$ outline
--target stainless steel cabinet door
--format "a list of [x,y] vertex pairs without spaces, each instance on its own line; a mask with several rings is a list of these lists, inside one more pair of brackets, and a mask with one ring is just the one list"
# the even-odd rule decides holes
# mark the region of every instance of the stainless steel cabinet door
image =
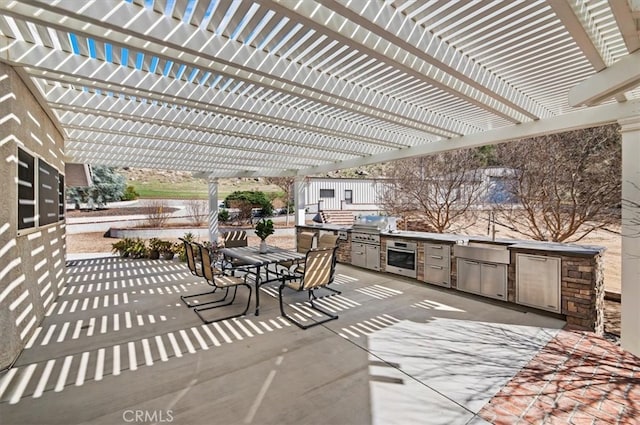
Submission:
[[481,263],[481,293],[486,296],[499,299],[506,300],[507,282],[507,266],[503,264]]
[[516,254],[516,302],[522,304],[550,311],[557,312],[561,312],[560,297],[560,284],[561,262],[560,258],[549,257],[523,254]]
[[366,254],[365,256],[366,258],[366,268],[373,270],[380,271],[380,246],[368,245],[365,250]]
[[460,290],[472,292],[476,293],[480,293],[481,289],[481,267],[479,262],[477,262],[459,258],[457,261],[457,288]]
[[351,260],[352,265],[360,267],[366,267],[365,245],[361,243],[352,243],[352,253]]

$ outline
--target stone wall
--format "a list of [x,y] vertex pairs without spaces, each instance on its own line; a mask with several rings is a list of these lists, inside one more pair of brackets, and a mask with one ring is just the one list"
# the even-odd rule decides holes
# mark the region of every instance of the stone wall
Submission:
[[568,324],[578,328],[593,330],[600,335],[604,333],[604,280],[602,255],[590,258],[573,257],[561,256],[561,292],[562,314],[566,315]]
[[65,282],[65,226],[63,221],[27,231],[18,237],[17,155],[19,147],[44,160],[60,172],[64,174],[63,138],[12,67],[0,62],[0,145],[0,179],[3,183],[3,201],[0,206],[0,370],[7,368],[13,363],[44,317],[47,309],[53,304]]

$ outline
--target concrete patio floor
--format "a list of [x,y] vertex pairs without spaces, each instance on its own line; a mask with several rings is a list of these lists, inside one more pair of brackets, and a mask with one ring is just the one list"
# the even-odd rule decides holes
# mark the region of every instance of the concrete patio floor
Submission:
[[[67,268],[68,284],[12,369],[0,375],[0,416],[2,424],[147,423],[205,424],[419,424],[546,423],[579,423],[637,423],[640,401],[640,361],[609,343],[588,333],[563,330],[564,321],[395,276],[338,265],[335,287],[344,293],[323,300],[323,306],[338,313],[340,319],[303,331],[280,317],[274,286],[261,289],[261,314],[205,326],[178,298],[207,288],[202,280],[191,276],[184,264],[162,261],[99,258],[72,261]],[[302,320],[315,318],[304,306],[304,294],[290,294],[287,299]],[[243,292],[236,301],[240,309],[246,296]]]

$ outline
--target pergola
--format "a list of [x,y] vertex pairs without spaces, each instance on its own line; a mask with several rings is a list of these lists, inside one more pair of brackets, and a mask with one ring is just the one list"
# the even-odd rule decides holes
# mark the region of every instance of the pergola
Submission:
[[[192,171],[209,179],[212,210],[217,209],[217,178],[263,176],[304,176],[345,168],[618,122],[623,130],[623,203],[640,203],[640,33],[640,2],[636,0],[433,0],[397,0],[377,1],[347,0],[5,0],[0,3],[0,60],[13,66],[36,95],[65,138],[65,154],[70,162]],[[622,337],[624,348],[640,355],[640,242],[632,223],[639,211],[623,208]],[[298,221],[303,217],[304,207],[298,203]]]

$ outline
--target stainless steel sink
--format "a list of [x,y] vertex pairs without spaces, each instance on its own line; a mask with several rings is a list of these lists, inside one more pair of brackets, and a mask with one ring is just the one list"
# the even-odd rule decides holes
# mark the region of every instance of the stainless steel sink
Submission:
[[469,242],[468,245],[454,245],[454,256],[460,258],[484,262],[503,264],[510,264],[510,253],[507,245],[497,245],[488,243],[476,242]]

